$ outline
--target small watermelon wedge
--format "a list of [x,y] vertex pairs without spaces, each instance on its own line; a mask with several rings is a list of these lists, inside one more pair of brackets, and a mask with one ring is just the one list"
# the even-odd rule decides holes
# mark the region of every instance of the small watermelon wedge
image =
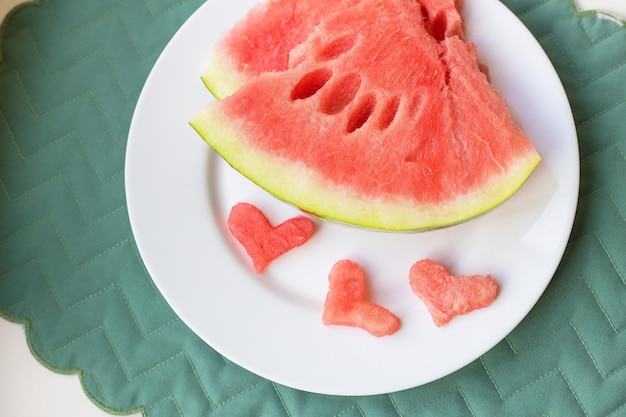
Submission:
[[399,318],[381,305],[368,301],[367,286],[365,274],[358,263],[348,260],[341,260],[334,264],[329,275],[329,287],[324,306],[322,321],[324,325],[340,325],[360,328],[377,337],[390,335],[398,331],[401,325]]
[[322,20],[304,41],[291,49],[288,69],[264,72],[247,80],[235,93],[222,100],[211,103],[189,122],[194,128],[229,164],[262,188],[309,213],[348,224],[390,231],[422,230],[447,226],[465,221],[492,209],[513,195],[524,183],[541,159],[530,140],[513,121],[505,102],[480,69],[474,44],[462,40],[462,26],[448,9],[436,13],[424,5],[437,5],[435,1],[420,3],[413,0],[362,0],[355,5],[339,11]]
[[231,209],[227,222],[228,227],[231,233],[241,244],[252,261],[255,269],[259,273],[264,271],[270,263],[285,253],[307,242],[314,233],[314,225],[310,218],[300,216],[291,218],[276,226],[272,226],[263,212],[253,204],[241,202],[234,205]]
[[495,278],[490,275],[473,275],[456,277],[447,271],[441,264],[429,259],[425,259],[415,263],[411,268],[409,277],[410,285],[415,294],[424,302],[428,309],[436,326],[440,327],[444,326],[454,317],[468,313],[474,310],[487,307],[497,298],[499,286]]
[[289,53],[291,49],[305,40],[311,31],[324,17],[355,4],[360,0],[305,1],[299,0],[270,0],[252,7],[247,15],[230,30],[225,33],[212,48],[208,64],[201,78],[205,85],[217,99],[221,99],[231,94],[248,80],[264,72],[283,70],[288,67]]

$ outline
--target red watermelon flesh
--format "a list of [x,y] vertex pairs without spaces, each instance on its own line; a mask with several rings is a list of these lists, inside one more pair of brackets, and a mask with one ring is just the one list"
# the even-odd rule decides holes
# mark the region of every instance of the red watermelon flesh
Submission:
[[269,0],[252,8],[243,19],[221,37],[213,48],[209,63],[202,79],[209,90],[219,99],[231,94],[249,79],[267,71],[285,70],[288,66],[289,50],[305,40],[311,30],[325,17],[359,2],[361,0],[314,0],[310,1],[294,0]]
[[253,262],[256,272],[263,272],[270,263],[285,253],[307,242],[314,232],[314,224],[309,218],[300,216],[291,218],[276,226],[272,226],[263,212],[253,204],[241,202],[234,205],[231,209],[227,222],[230,232],[242,245]]
[[474,44],[463,41],[461,28],[437,31],[446,35],[439,40],[429,32],[422,5],[413,0],[362,0],[359,4],[322,21],[305,41],[291,51],[291,67],[282,71],[267,72],[249,80],[232,96],[211,104],[191,121],[192,126],[231,165],[262,188],[310,213],[351,224],[387,230],[417,230],[451,225],[483,213],[498,205],[518,190],[541,159],[530,141],[514,122],[503,99],[480,70]]
[[490,305],[497,296],[499,288],[498,282],[490,275],[473,275],[457,277],[449,273],[443,266],[432,260],[427,259],[416,262],[410,269],[410,286],[415,293],[426,305],[436,326],[440,327],[445,325],[453,318]]
[[420,5],[424,21],[424,25],[433,38],[440,40],[456,35],[463,39],[464,37],[463,20],[460,11],[462,7],[462,0],[417,0]]
[[367,286],[365,274],[358,263],[348,260],[341,260],[334,265],[329,274],[329,287],[324,306],[322,321],[324,325],[339,325],[362,328],[374,336],[386,336],[395,333],[400,327],[400,320],[390,311],[378,304],[368,301]]

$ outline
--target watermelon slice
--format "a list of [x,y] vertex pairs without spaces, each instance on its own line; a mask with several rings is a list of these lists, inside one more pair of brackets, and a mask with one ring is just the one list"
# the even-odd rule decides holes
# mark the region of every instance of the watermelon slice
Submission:
[[272,226],[262,211],[252,204],[240,202],[233,206],[228,217],[227,224],[231,233],[242,245],[253,262],[256,272],[263,272],[271,262],[288,251],[302,245],[309,240],[314,231],[314,224],[309,218],[301,216],[291,218],[276,226]]
[[288,69],[266,72],[250,79],[229,97],[211,103],[189,123],[231,165],[262,188],[309,213],[350,224],[385,230],[419,230],[446,226],[467,220],[499,205],[519,189],[540,161],[540,157],[530,141],[514,122],[503,99],[489,83],[478,63],[474,44],[463,41],[461,25],[451,11],[434,13],[437,24],[432,23],[432,11],[424,6],[436,1],[419,3],[414,0],[363,0],[357,4],[322,20],[302,43],[291,49]]
[[424,302],[428,309],[436,326],[441,327],[445,325],[453,318],[490,305],[497,296],[499,288],[498,282],[490,275],[473,275],[456,277],[448,272],[443,266],[432,260],[427,259],[416,262],[410,269],[410,285],[415,294]]
[[306,39],[312,29],[326,16],[355,4],[360,0],[305,1],[297,0],[269,0],[252,8],[242,20],[222,36],[212,48],[208,65],[201,78],[213,95],[219,99],[230,95],[249,79],[267,71],[285,70],[288,66],[289,51]]
[[380,305],[367,300],[367,285],[365,276],[359,264],[349,260],[341,260],[334,265],[329,274],[329,288],[324,306],[322,321],[324,325],[341,325],[361,328],[375,336],[386,336],[395,333],[400,327],[400,320],[392,313]]

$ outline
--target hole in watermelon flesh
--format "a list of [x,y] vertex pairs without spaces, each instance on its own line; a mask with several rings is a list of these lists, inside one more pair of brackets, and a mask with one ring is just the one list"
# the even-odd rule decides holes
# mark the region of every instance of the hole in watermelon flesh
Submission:
[[440,42],[445,40],[448,27],[447,17],[444,11],[440,11],[432,20],[429,14],[428,8],[421,4],[421,12],[423,17],[424,25],[428,32],[436,41]]
[[429,19],[428,10],[424,5],[420,5],[421,13],[426,27],[427,25],[427,23]]
[[317,58],[321,61],[326,61],[334,59],[349,51],[355,44],[357,38],[355,34],[348,34],[339,37],[335,39],[326,45],[321,49],[317,55]]
[[325,91],[320,104],[320,108],[321,112],[331,115],[337,114],[343,110],[349,103],[353,101],[360,87],[361,81],[361,76],[356,73],[351,73],[338,80],[331,86],[329,90]]
[[375,108],[376,104],[376,99],[374,95],[370,93],[365,96],[351,113],[347,125],[347,133],[351,133],[358,129],[365,124],[373,112]]
[[294,100],[305,99],[310,97],[317,93],[328,81],[332,76],[332,71],[326,68],[322,68],[308,73],[303,76],[293,89],[291,93],[291,99]]
[[432,22],[430,29],[430,33],[433,38],[438,41],[442,41],[445,39],[447,30],[447,19],[444,13],[440,12],[435,18]]
[[388,101],[380,114],[378,122],[378,127],[380,130],[384,130],[390,126],[394,119],[398,110],[400,103],[399,97],[394,97],[389,101]]

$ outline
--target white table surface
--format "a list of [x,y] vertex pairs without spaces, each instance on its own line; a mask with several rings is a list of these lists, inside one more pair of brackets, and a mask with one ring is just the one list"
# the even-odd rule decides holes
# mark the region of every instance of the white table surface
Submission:
[[[0,319],[0,416],[23,417],[102,417],[111,415],[96,407],[84,394],[78,376],[57,374],[47,369],[33,357],[27,346],[23,326]],[[581,10],[601,10],[626,20],[626,0],[576,0]],[[0,0],[0,21],[14,7],[22,0]],[[142,414],[134,414],[133,417],[140,417]]]

